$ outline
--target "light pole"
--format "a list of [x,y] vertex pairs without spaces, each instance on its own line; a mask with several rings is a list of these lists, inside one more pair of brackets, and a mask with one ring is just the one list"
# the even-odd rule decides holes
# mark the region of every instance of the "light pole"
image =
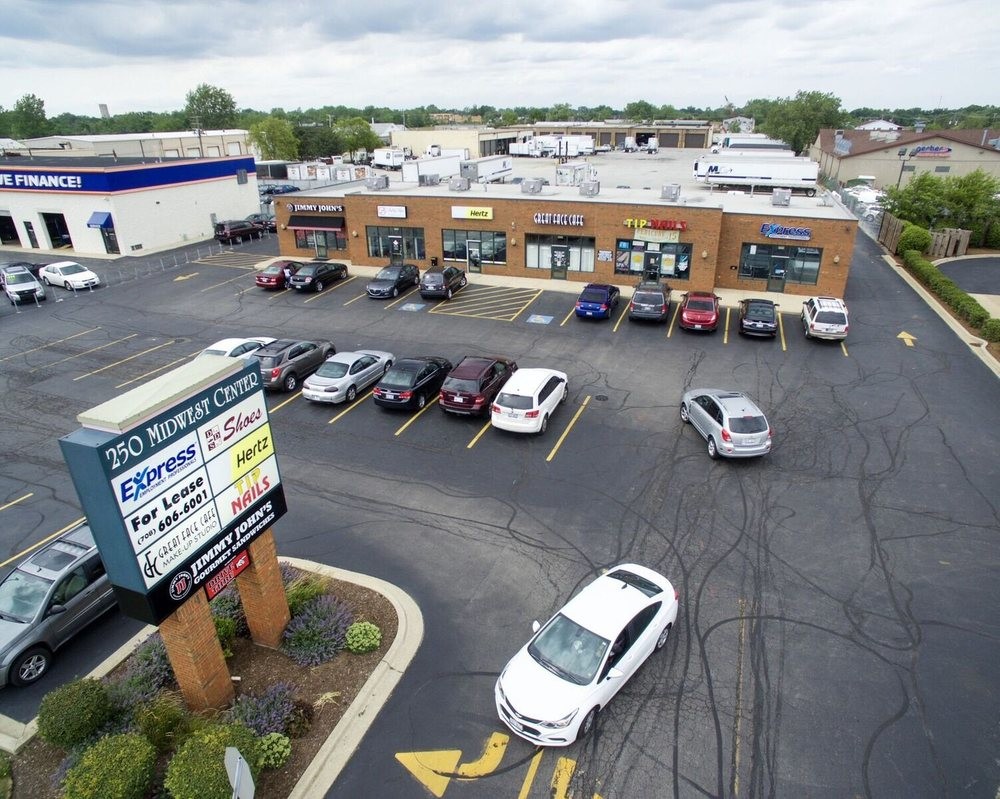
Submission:
[[906,163],[917,153],[917,148],[913,148],[908,151],[904,146],[898,150],[897,154],[900,160],[901,165],[896,188],[899,188]]

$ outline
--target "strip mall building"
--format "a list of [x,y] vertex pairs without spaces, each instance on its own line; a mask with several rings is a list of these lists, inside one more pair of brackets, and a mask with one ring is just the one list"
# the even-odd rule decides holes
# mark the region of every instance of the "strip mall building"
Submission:
[[681,291],[722,288],[843,297],[858,227],[857,218],[831,198],[793,195],[787,205],[774,205],[771,194],[709,192],[704,186],[682,186],[676,198],[664,188],[601,187],[593,196],[584,195],[585,187],[544,185],[539,193],[525,193],[523,184],[476,184],[459,192],[444,184],[425,186],[396,182],[380,190],[357,184],[275,198],[275,210],[281,254],[287,258],[345,260],[357,265],[382,266],[395,259],[413,263],[423,269],[437,263],[458,265],[472,273],[526,278],[633,285],[639,277],[659,276]]

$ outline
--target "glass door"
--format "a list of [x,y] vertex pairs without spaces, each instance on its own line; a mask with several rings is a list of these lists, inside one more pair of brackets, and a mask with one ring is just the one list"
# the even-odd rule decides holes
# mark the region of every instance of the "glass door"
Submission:
[[550,258],[551,274],[551,279],[566,279],[569,259],[569,247],[566,245],[552,245]]
[[481,273],[481,241],[467,240],[467,268],[469,273]]
[[772,292],[783,292],[785,284],[788,261],[788,256],[772,256],[771,261],[767,284],[767,291]]
[[327,234],[323,231],[315,231],[314,236],[314,240],[315,258],[318,260],[324,260],[328,258]]

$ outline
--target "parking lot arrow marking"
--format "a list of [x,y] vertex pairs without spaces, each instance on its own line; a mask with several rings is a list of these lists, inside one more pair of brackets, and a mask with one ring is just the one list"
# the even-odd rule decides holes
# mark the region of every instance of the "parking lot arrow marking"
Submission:
[[192,278],[198,275],[200,273],[197,272],[184,275],[179,275],[174,278],[174,282],[184,281]]
[[461,750],[439,750],[433,751],[396,753],[395,758],[423,785],[436,797],[442,797],[461,758]]
[[913,347],[916,339],[913,335],[906,332],[907,331],[902,331],[896,338],[902,339],[905,343],[907,347]]
[[460,765],[458,771],[459,777],[471,779],[484,776],[493,772],[499,766],[507,747],[509,736],[495,731],[487,741],[483,753],[479,759],[473,762]]

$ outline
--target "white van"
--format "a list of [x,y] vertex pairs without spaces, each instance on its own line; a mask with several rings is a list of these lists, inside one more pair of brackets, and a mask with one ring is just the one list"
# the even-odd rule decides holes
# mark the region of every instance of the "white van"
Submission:
[[512,432],[535,433],[540,434],[545,432],[550,416],[568,396],[568,377],[564,372],[543,368],[521,368],[514,372],[504,385],[491,407],[491,424],[496,428]]

